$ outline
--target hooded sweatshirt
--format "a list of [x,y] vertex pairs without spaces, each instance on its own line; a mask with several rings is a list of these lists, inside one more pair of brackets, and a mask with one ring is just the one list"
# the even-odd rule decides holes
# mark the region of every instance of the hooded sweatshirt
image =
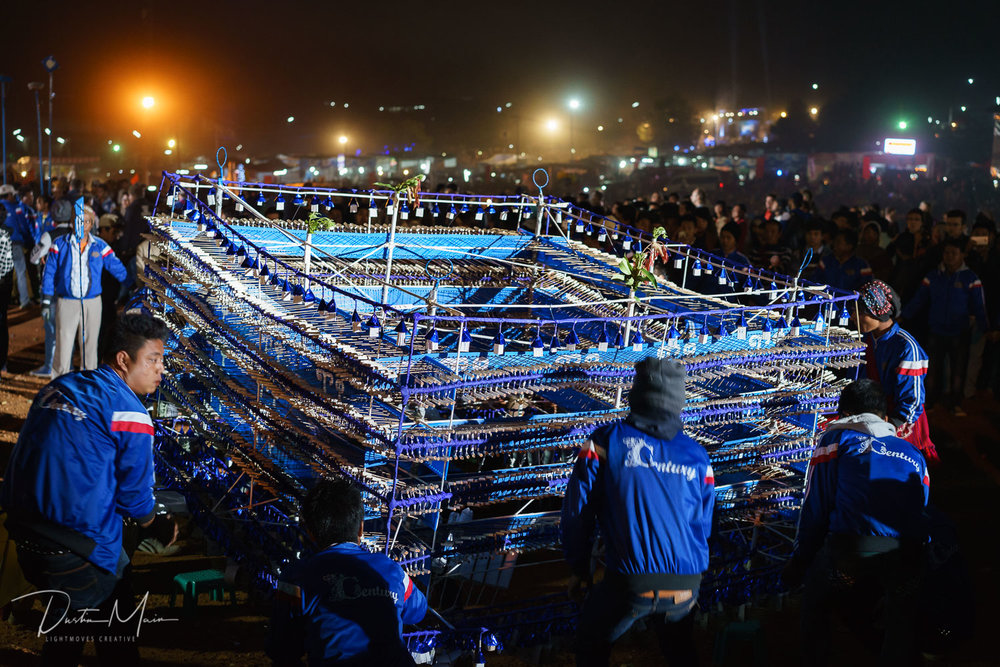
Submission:
[[913,445],[895,435],[895,427],[872,413],[861,413],[832,422],[815,447],[806,474],[805,494],[800,514],[795,552],[810,561],[829,534],[866,538],[871,537],[922,542],[924,538],[922,513],[929,496],[929,474],[923,457]]

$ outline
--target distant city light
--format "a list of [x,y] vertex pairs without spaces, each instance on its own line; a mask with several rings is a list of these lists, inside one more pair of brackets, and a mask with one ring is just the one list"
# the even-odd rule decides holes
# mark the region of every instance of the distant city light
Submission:
[[344,103],[344,109],[349,108],[349,103]]
[[142,135],[141,134],[138,130],[133,130],[132,133],[136,138],[141,138]]
[[[193,165],[194,170],[204,170],[208,168],[208,164],[202,163],[198,163]],[[274,174],[277,175],[279,174]]]
[[546,121],[546,129],[551,132],[558,130],[559,124],[556,119],[550,119]]
[[116,143],[117,144],[113,144],[112,149],[113,152],[120,152],[121,148],[120,145]]
[[285,120],[289,123],[295,122],[293,121],[295,120],[294,116],[290,116]]
[[787,116],[787,112],[785,111],[780,112],[780,118],[786,118]]
[[812,83],[812,85],[811,86],[813,90],[818,90],[819,86],[818,83]]
[[51,133],[50,128],[46,128],[45,127],[44,132],[47,136],[51,135]]
[[633,107],[631,108],[635,108],[639,107],[639,103],[638,101],[634,101],[631,106]]
[[497,113],[501,113],[503,108],[501,106],[497,106],[496,109]]
[[173,151],[169,148],[164,150],[164,155],[171,155]]
[[334,101],[332,101],[329,103],[331,107],[336,107],[336,102]]
[[964,104],[963,106],[960,107],[960,110],[963,112],[965,112],[967,108]]
[[576,98],[573,98],[568,101],[568,105],[570,109],[574,110],[578,110],[580,108],[581,104],[580,100]]
[[342,145],[347,143],[348,141],[348,137],[344,135],[340,135],[342,136],[339,136],[338,141]]
[[62,137],[57,137],[56,141],[60,144],[64,144],[66,143],[66,139]]
[[904,130],[908,128],[908,124],[906,121],[902,120],[900,121],[899,121],[897,125],[900,130]]
[[816,116],[818,113],[818,108],[816,107],[811,107],[810,110],[810,115]]
[[604,127],[603,125],[599,125],[597,128],[598,131],[600,132],[604,131]]
[[970,78],[967,79],[968,84],[971,85],[974,83],[974,79],[970,77]]
[[510,102],[506,102],[505,105],[506,108],[510,108],[512,107],[512,103]]
[[176,145],[176,140],[174,139],[169,139],[166,145],[170,148],[174,148]]
[[155,104],[155,99],[151,96],[146,96],[142,98],[141,103],[142,107],[148,109],[152,108]]

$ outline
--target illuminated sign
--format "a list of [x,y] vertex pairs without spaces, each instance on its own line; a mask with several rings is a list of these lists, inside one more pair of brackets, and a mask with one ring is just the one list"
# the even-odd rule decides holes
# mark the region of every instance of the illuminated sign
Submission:
[[883,145],[885,154],[902,155],[914,155],[916,151],[916,141],[912,139],[894,138],[886,138]]

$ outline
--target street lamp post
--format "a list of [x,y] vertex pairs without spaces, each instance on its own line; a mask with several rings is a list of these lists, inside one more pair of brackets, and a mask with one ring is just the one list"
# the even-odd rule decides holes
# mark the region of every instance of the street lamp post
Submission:
[[54,97],[53,78],[53,74],[59,65],[52,55],[41,62],[49,74],[49,91],[48,102],[49,122],[48,126],[49,130],[48,149],[49,160],[48,171],[48,181],[46,191],[47,194],[51,195],[52,181],[52,138],[54,134],[53,123],[53,101]]
[[6,117],[5,113],[6,99],[6,85],[13,80],[5,75],[0,75],[0,134],[2,134],[2,147],[0,147],[3,154],[2,158],[3,180],[3,184],[7,185],[6,142]]
[[44,84],[39,82],[29,82],[28,89],[34,93],[36,104],[36,112],[38,136],[38,167],[39,189],[43,191],[44,178],[43,163],[43,154],[42,131],[41,121],[40,100],[39,91],[44,88]]

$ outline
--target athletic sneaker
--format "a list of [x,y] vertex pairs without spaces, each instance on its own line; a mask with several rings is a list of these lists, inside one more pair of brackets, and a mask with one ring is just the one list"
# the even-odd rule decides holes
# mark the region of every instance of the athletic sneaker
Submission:
[[52,373],[52,369],[48,367],[42,366],[41,367],[34,369],[30,371],[30,375],[40,377],[51,378]]

